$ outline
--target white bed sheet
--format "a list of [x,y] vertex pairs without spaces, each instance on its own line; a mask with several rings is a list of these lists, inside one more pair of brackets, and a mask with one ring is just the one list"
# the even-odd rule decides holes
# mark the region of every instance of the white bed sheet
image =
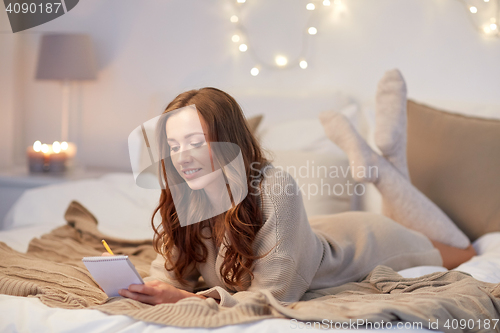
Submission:
[[[140,332],[155,333],[169,332],[174,333],[200,333],[204,332],[217,333],[226,333],[241,332],[245,333],[284,332],[308,331],[317,332],[324,331],[324,329],[315,328],[309,329],[297,329],[296,324],[286,319],[267,319],[245,324],[233,325],[210,329],[202,328],[182,328],[159,325],[138,321],[124,315],[107,315],[97,310],[74,310],[51,308],[44,305],[37,299],[0,295],[0,332],[21,332],[54,333],[65,332],[124,333]],[[376,331],[425,332],[437,332],[424,329],[400,329],[384,330],[380,329]],[[364,329],[356,329],[355,332],[371,332],[374,330]],[[333,329],[328,332],[342,331]]]
[[[209,332],[213,333],[240,332],[248,333],[279,332],[297,331],[289,320],[279,319],[268,319],[252,323],[236,325],[210,329],[196,328],[180,328],[151,324],[135,320],[126,316],[109,316],[97,310],[71,310],[51,308],[44,305],[38,299],[0,295],[0,332],[101,332],[105,333],[118,332],[165,332],[192,333]],[[480,280],[492,283],[500,283],[500,232],[487,234],[473,243],[478,255],[456,269],[470,274]],[[29,242],[33,237],[37,237],[51,230],[54,226],[31,226],[0,232],[0,241],[4,242],[13,248],[26,249]],[[439,271],[446,271],[444,267],[430,266],[419,266],[398,272],[405,277],[415,277]],[[415,332],[432,332],[428,330],[406,329],[398,330],[394,329],[390,331]],[[306,331],[325,331],[320,329],[309,329]],[[364,332],[369,330],[358,329],[357,332]]]

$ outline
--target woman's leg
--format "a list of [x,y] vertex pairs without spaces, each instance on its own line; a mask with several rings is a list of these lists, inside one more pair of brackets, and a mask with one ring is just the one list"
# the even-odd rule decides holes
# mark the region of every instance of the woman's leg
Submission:
[[406,153],[407,143],[407,115],[406,111],[407,101],[407,90],[405,81],[400,72],[396,69],[386,72],[378,84],[376,95],[375,142],[376,146],[380,149],[382,156],[388,160],[406,179],[410,179],[408,170]]
[[374,152],[352,126],[348,119],[341,114],[333,112],[323,112],[320,116],[325,132],[330,139],[346,152],[351,162],[351,173],[354,179],[360,182],[373,182],[386,202],[386,209],[392,219],[408,228],[418,231],[425,235],[430,239],[460,249],[469,248],[470,242],[466,235],[431,201],[410,183],[408,179],[389,162],[383,157]]
[[[376,97],[376,116],[375,143],[380,150],[383,157],[389,161],[409,182],[410,180],[406,156],[407,138],[407,90],[405,81],[400,72],[395,69],[386,72],[383,77],[378,83]],[[443,266],[449,269],[455,268],[477,254],[471,244],[466,249],[461,249],[431,240],[435,248],[439,250],[443,261]],[[391,212],[390,205],[386,200],[382,200],[384,215],[389,216]]]

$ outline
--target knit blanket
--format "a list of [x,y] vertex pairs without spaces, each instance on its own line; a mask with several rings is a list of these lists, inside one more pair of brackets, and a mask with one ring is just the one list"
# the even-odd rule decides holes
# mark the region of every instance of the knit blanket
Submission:
[[156,256],[150,240],[133,241],[114,238],[100,233],[97,228],[97,219],[79,203],[72,201],[65,214],[67,225],[58,228],[40,238],[33,239],[26,254],[14,251],[4,243],[0,243],[0,293],[14,296],[35,297],[48,306],[69,309],[97,309],[108,314],[128,315],[136,319],[154,323],[182,327],[216,327],[250,322],[270,318],[290,319],[290,328],[377,328],[402,327],[438,329],[447,332],[500,332],[500,285],[478,281],[465,273],[454,271],[435,273],[416,278],[404,278],[389,267],[379,265],[361,281],[348,283],[340,286],[307,292],[300,301],[286,305],[278,302],[266,289],[232,307],[219,306],[213,299],[187,298],[173,304],[149,305],[121,297],[108,298],[95,282],[80,260],[85,256],[99,256],[103,251],[101,239],[105,238],[116,253],[128,255],[142,277],[148,276],[150,263]]

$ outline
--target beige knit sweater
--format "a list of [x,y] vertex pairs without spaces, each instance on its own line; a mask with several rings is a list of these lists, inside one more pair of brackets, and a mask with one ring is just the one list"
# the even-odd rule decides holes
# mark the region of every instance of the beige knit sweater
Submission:
[[149,276],[144,281],[159,280],[192,292],[201,276],[210,288],[197,294],[220,300],[222,306],[230,307],[261,290],[267,290],[284,305],[300,300],[306,291],[312,291],[324,288],[338,286],[347,282],[360,280],[379,264],[398,270],[420,265],[442,265],[441,256],[426,237],[419,233],[408,229],[381,215],[358,212],[353,212],[313,217],[308,220],[304,207],[300,190],[293,178],[283,170],[269,166],[263,170],[265,176],[262,185],[262,198],[264,222],[255,239],[254,252],[258,255],[263,255],[271,250],[266,256],[255,261],[253,269],[254,278],[248,290],[239,290],[225,284],[219,273],[225,250],[223,246],[218,252],[212,240],[203,240],[209,252],[205,263],[198,263],[186,277],[190,285],[186,288],[176,280],[173,274],[164,268],[164,259],[160,254],[152,263]]

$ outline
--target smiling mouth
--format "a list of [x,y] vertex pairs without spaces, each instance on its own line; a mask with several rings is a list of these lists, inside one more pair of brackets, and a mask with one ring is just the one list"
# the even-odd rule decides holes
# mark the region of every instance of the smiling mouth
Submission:
[[181,171],[186,175],[191,175],[201,170],[201,168],[197,168],[199,169],[193,169],[185,171]]

